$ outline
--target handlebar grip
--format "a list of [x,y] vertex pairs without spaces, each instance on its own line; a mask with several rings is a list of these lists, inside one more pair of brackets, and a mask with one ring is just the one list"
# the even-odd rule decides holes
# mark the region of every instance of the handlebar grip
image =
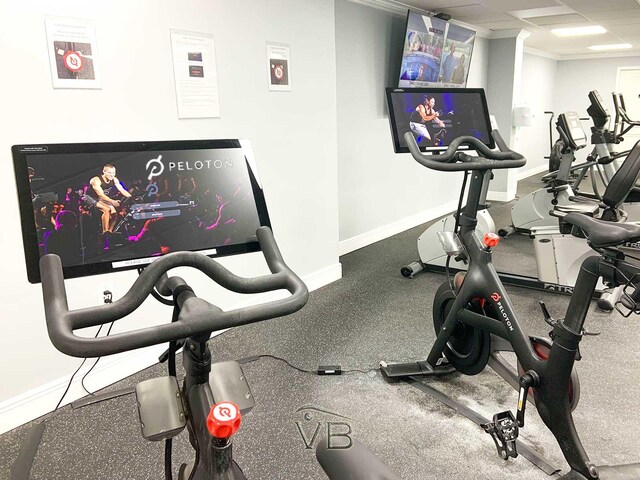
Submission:
[[[454,139],[444,153],[436,156],[424,155],[420,150],[412,132],[406,132],[404,138],[411,154],[417,162],[428,168],[441,171],[486,170],[493,169],[517,168],[526,164],[526,159],[520,154],[509,149],[497,129],[490,132],[499,147],[499,151],[492,150],[480,140],[471,136],[462,136]],[[463,145],[470,145],[479,155],[473,156],[457,151]]]
[[496,129],[492,131],[492,136],[498,148],[501,152],[512,152],[512,151],[508,146],[502,136],[500,132]]
[[[308,298],[308,290],[302,281],[284,262],[269,227],[261,227],[257,233],[266,261],[273,274],[254,278],[245,278],[237,276],[212,259],[202,254],[191,252],[176,252],[157,259],[143,271],[126,294],[120,299],[110,304],[70,311],[68,307],[61,262],[56,255],[44,255],[40,261],[40,265],[45,313],[50,339],[57,349],[69,355],[79,357],[95,357],[113,354],[179,339],[190,336],[277,317],[295,312],[305,304]],[[167,277],[166,272],[173,268],[183,266],[197,268],[226,289],[239,293],[258,293],[284,289],[292,293],[289,297],[250,307],[225,312],[197,297],[188,299],[183,305],[178,322],[129,331],[107,337],[89,338],[75,336],[74,330],[104,324],[123,318],[138,308],[158,283],[161,294],[170,294],[173,288],[185,282],[178,277]]]

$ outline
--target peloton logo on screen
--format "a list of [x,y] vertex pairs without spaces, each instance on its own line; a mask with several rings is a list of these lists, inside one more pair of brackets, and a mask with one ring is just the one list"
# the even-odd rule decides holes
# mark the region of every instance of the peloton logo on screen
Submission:
[[492,300],[495,302],[506,325],[510,331],[514,330],[512,323],[501,302],[502,297],[496,292],[491,295]]
[[[229,159],[219,159],[211,160],[207,160],[187,161],[167,162],[169,171],[195,171],[226,168],[233,167],[233,162]],[[147,196],[152,197],[158,193],[158,187],[155,181],[151,182],[153,178],[158,177],[164,173],[165,169],[165,164],[162,160],[162,154],[157,157],[149,160],[144,168],[148,174],[148,179],[151,183],[146,188]]]

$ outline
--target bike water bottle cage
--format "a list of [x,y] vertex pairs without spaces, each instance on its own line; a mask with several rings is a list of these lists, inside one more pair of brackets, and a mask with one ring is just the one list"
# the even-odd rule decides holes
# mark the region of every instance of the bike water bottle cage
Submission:
[[[474,170],[479,171],[521,167],[525,165],[526,159],[520,154],[509,149],[498,130],[493,130],[491,134],[499,150],[492,150],[480,140],[471,136],[463,136],[455,138],[444,152],[437,156],[425,155],[420,150],[412,132],[405,133],[404,139],[414,159],[427,168],[442,171],[467,171]],[[477,152],[478,156],[474,156],[458,151],[462,145],[466,145]]]

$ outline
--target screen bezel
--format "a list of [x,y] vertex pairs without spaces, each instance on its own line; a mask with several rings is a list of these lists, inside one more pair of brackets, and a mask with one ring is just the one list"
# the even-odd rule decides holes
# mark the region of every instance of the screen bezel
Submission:
[[[602,98],[597,90],[589,91],[588,97],[590,101],[590,106],[587,108],[587,112],[592,119],[596,128],[603,128],[608,123],[610,119],[610,115],[607,108],[604,106]],[[615,102],[615,94],[614,96],[614,104]]]
[[[480,95],[485,115],[485,120],[490,141],[487,145],[490,149],[495,149],[495,143],[491,134],[492,128],[485,92],[483,88],[404,88],[388,87],[385,89],[389,119],[395,153],[409,153],[409,148],[400,146],[400,137],[397,129],[397,125],[392,100],[394,94],[410,93],[411,94],[427,94],[431,93],[438,94],[445,94],[450,93],[454,94],[469,93]],[[446,150],[447,146],[430,147],[428,146],[420,146],[420,151],[436,153]],[[468,149],[468,146],[464,146],[460,149]]]
[[[588,140],[587,134],[582,126],[578,113],[574,111],[567,111],[558,115],[557,125],[562,131],[569,143],[568,147],[572,150],[578,150],[586,147]],[[583,136],[580,140],[581,143],[573,136],[569,122],[572,119],[577,120],[582,130]]]
[[[240,148],[245,154],[245,166],[250,180],[259,220],[261,226],[271,226],[263,190],[254,171],[253,159],[247,158],[248,148],[246,140],[234,139],[208,140],[149,141],[141,142],[39,144],[17,145],[12,146],[14,169],[17,190],[27,276],[30,283],[40,283],[40,275],[39,266],[40,254],[28,173],[27,157],[31,155],[66,154],[94,154],[176,150],[219,149]],[[136,269],[143,265],[135,265],[112,268],[112,259],[103,262],[63,267],[64,278],[75,278]],[[212,246],[207,250],[216,249],[215,253],[208,252],[206,256],[217,257],[260,251],[260,246],[257,240],[233,245]]]

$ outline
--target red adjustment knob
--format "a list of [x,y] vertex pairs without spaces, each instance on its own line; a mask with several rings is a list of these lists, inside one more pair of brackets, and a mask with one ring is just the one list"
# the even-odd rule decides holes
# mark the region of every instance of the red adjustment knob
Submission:
[[223,439],[227,439],[236,433],[240,426],[241,422],[241,415],[239,407],[231,402],[221,402],[213,405],[207,418],[207,427],[210,434],[214,437]]
[[491,248],[494,247],[499,244],[500,239],[499,235],[495,233],[491,232],[484,234],[483,244],[484,243],[487,247]]

